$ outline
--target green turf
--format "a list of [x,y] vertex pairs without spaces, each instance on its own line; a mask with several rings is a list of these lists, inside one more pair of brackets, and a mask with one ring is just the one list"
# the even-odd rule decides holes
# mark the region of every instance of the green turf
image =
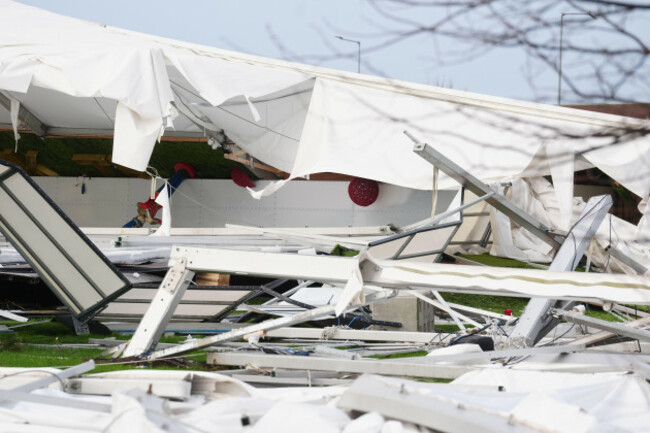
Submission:
[[517,260],[493,256],[487,253],[482,254],[474,255],[461,255],[459,256],[475,262],[489,266],[504,267],[516,268],[539,269],[539,267],[533,266],[529,264]]
[[459,331],[460,329],[457,325],[453,324],[435,324],[434,327],[434,332],[445,333],[453,333]]
[[[22,343],[43,344],[50,344],[87,343],[89,338],[100,338],[113,337],[120,338],[119,334],[113,334],[108,336],[99,334],[92,334],[81,336],[77,336],[72,330],[56,320],[52,320],[45,323],[37,323],[27,326],[23,326],[16,328],[14,334]],[[23,325],[16,322],[0,322],[6,326]],[[43,319],[31,321],[38,322]]]
[[389,355],[369,355],[364,358],[387,359],[410,358],[415,357],[419,357],[426,356],[428,352],[423,350],[419,350],[421,351],[417,351],[405,353],[397,353]]
[[515,316],[520,316],[528,302],[528,298],[491,296],[487,295],[477,295],[454,293],[441,293],[444,299],[449,302],[463,305],[482,309],[497,313],[504,314],[506,309],[511,309]]
[[[38,163],[54,171],[60,176],[77,177],[83,175],[91,177],[104,177],[102,173],[90,165],[80,165],[72,161],[72,155],[77,154],[110,154],[112,150],[112,139],[92,138],[48,138],[43,140],[32,134],[22,133],[18,146],[18,154],[23,157],[30,150],[38,150],[37,159]],[[225,159],[223,149],[214,150],[204,143],[196,142],[160,142],[155,147],[149,165],[157,169],[160,175],[165,178],[169,178],[173,173],[174,164],[181,161],[188,163],[195,168],[197,177],[205,179],[230,179],[230,171],[235,167],[242,167],[241,164]],[[12,132],[0,131],[0,150],[13,149],[15,144]],[[126,177],[127,175],[115,169],[115,177]],[[252,178],[256,177],[249,172]]]
[[48,349],[26,346],[5,350],[5,336],[0,337],[0,344],[3,348],[0,352],[0,366],[7,367],[64,367],[73,366],[99,356],[104,350],[92,349],[68,349],[64,348],[58,349]]
[[[511,309],[515,316],[520,316],[528,302],[528,298],[490,296],[484,295],[470,295],[454,293],[443,293],[443,297],[449,302],[460,304],[503,314],[506,309]],[[461,255],[467,259],[489,266],[518,268],[539,269],[528,264],[517,260],[492,256],[486,253],[478,255]],[[610,321],[619,321],[616,317],[608,313],[597,307],[586,305],[586,315],[600,319]],[[584,270],[584,268],[578,268],[577,271]]]
[[[476,255],[461,255],[459,256],[475,262],[489,266],[534,269],[546,269],[542,266],[549,266],[544,264],[537,265],[532,263],[528,263],[513,259],[493,256],[487,253]],[[581,266],[576,267],[576,271],[580,272],[584,272],[585,268]]]
[[[101,356],[106,349],[87,348],[73,349],[62,347],[50,347],[46,348],[30,346],[33,344],[59,345],[72,344],[87,344],[90,338],[108,338],[125,339],[124,335],[115,333],[108,335],[92,334],[78,336],[70,329],[61,323],[54,320],[44,323],[37,323],[41,320],[31,320],[33,324],[18,327],[12,332],[0,333],[0,366],[7,367],[67,367],[76,365],[91,359],[96,360],[97,366],[91,373],[139,368],[168,369],[212,370],[216,368],[205,364],[206,356],[205,352],[194,353],[180,360],[157,362],[146,362],[130,363],[119,360],[115,364]],[[179,343],[185,340],[186,336],[164,336],[159,341],[167,343]],[[5,321],[0,323],[9,327],[23,324],[16,322]]]

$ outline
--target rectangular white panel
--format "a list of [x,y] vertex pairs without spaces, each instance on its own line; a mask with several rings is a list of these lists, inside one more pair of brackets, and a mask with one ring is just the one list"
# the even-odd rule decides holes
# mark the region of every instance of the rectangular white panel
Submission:
[[73,315],[82,320],[91,316],[108,302],[120,295],[130,288],[129,282],[101,253],[65,215],[21,169],[9,163],[0,160],[0,231],[23,256],[53,292],[68,308]]

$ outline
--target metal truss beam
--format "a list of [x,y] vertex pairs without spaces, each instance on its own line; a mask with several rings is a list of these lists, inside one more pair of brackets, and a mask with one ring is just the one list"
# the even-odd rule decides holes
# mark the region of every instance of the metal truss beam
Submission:
[[[494,192],[489,186],[462,168],[426,143],[422,143],[405,130],[405,134],[415,142],[413,152],[444,172],[446,174],[455,180],[461,185],[478,196],[484,196]],[[534,218],[500,194],[495,194],[486,199],[488,203],[514,221],[528,230],[553,247],[558,249],[564,238],[557,234]]]
[[[21,103],[18,116],[21,121],[39,137],[47,136],[49,127]],[[11,100],[4,93],[0,92],[0,103],[7,111],[11,111]]]

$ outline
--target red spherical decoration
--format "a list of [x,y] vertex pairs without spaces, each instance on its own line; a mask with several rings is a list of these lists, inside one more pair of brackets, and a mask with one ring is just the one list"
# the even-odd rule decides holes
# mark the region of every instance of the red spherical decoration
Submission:
[[237,167],[232,170],[230,174],[232,179],[238,186],[245,187],[254,187],[255,185],[248,175],[243,169]]
[[508,308],[509,309],[505,309],[504,314],[508,316],[512,316],[513,313],[512,310]]
[[369,206],[377,200],[379,192],[379,186],[377,182],[372,180],[355,177],[349,182],[348,193],[352,201],[359,206]]

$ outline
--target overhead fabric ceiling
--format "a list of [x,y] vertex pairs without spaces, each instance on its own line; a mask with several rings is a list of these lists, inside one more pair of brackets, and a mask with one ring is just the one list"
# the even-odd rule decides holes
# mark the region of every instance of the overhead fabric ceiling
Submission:
[[[484,181],[499,181],[526,176],[552,174],[563,214],[570,215],[574,169],[595,165],[642,198],[650,194],[650,141],[646,135],[633,133],[647,128],[647,121],[487,96],[302,65],[169,40],[66,17],[8,0],[0,0],[0,127],[17,126],[16,118],[26,121],[41,135],[70,134],[114,135],[113,162],[138,170],[145,170],[155,143],[163,134],[190,137],[215,135],[221,130],[251,155],[296,177],[319,172],[336,172],[418,189],[432,189],[432,167],[411,151],[413,143],[402,133],[406,129]],[[254,194],[258,197],[271,193],[282,185],[282,181]],[[454,186],[452,179],[441,176],[440,187]],[[625,137],[613,145],[612,135]]]

